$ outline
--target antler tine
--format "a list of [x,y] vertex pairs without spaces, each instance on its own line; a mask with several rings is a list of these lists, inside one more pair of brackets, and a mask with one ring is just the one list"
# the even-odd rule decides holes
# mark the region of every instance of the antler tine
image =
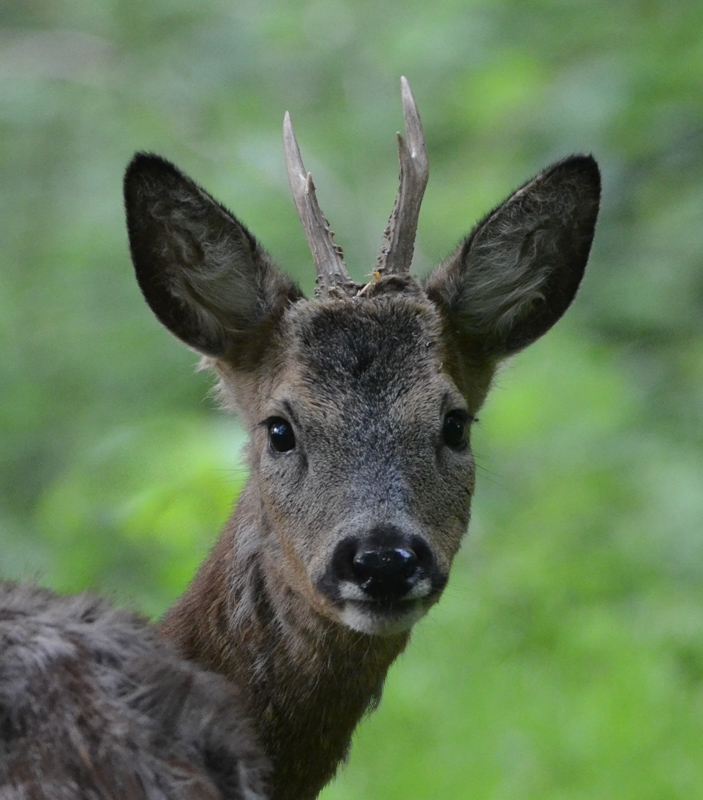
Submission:
[[421,204],[429,174],[428,159],[424,134],[420,118],[407,78],[401,77],[401,90],[407,142],[398,132],[398,140],[400,171],[399,189],[389,221],[384,233],[384,240],[377,262],[377,272],[389,274],[403,274],[408,272],[412,260]]
[[326,219],[321,211],[317,201],[312,175],[305,170],[300,151],[293,129],[289,113],[285,113],[283,131],[284,147],[287,171],[295,203],[313,258],[317,273],[317,284],[321,294],[326,294],[334,287],[342,287],[351,283],[343,258],[342,249],[333,241],[333,234]]

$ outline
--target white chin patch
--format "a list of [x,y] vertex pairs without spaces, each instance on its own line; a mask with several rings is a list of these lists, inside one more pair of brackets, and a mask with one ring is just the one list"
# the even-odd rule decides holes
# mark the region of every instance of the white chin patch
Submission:
[[426,610],[419,602],[408,602],[390,612],[382,612],[375,610],[370,603],[356,601],[346,601],[341,614],[341,622],[352,630],[369,635],[384,636],[390,636],[408,631],[424,614]]

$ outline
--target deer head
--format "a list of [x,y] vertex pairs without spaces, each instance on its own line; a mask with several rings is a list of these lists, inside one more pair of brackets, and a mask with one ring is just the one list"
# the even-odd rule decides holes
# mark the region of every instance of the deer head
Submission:
[[282,611],[342,630],[385,636],[404,635],[440,596],[469,519],[475,472],[470,440],[471,424],[486,395],[498,362],[539,338],[561,317],[576,293],[587,262],[599,205],[600,175],[591,156],[575,155],[547,168],[493,209],[424,281],[409,274],[420,205],[427,178],[427,156],[420,120],[407,81],[401,81],[407,141],[399,135],[400,187],[372,280],[362,285],[351,279],[318,205],[311,176],[305,172],[288,114],[283,127],[290,183],[318,274],[316,296],[306,299],[241,222],[172,164],[154,155],[138,154],[127,169],[125,193],[131,252],[142,293],[159,320],[215,370],[225,403],[240,412],[249,433],[249,481],[242,501],[246,506],[241,548],[257,551],[268,587]]

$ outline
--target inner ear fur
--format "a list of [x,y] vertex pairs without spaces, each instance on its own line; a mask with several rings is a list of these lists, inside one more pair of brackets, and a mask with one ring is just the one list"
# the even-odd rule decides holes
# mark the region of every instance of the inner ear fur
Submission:
[[131,254],[139,285],[147,302],[157,317],[172,333],[197,352],[211,357],[234,356],[252,340],[256,340],[287,305],[301,297],[301,292],[291,279],[279,270],[251,233],[226,209],[171,163],[155,155],[140,153],[135,156],[127,169],[124,182],[124,195]]
[[519,189],[486,216],[460,244],[452,255],[435,269],[425,281],[425,291],[447,316],[452,331],[477,355],[494,359],[506,357],[530,344],[546,332],[563,314],[573,300],[583,275],[594,234],[600,199],[600,174],[595,160],[589,155],[576,155],[554,164]]

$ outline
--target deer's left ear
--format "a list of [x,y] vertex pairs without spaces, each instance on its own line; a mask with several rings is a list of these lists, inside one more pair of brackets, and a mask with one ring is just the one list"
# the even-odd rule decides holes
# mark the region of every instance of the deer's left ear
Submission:
[[562,316],[574,297],[584,272],[593,238],[600,197],[600,174],[593,157],[580,155],[568,158],[550,167],[518,190],[482,220],[451,256],[434,270],[425,282],[426,292],[448,318],[452,329],[478,356],[500,359],[524,348],[542,335]]

